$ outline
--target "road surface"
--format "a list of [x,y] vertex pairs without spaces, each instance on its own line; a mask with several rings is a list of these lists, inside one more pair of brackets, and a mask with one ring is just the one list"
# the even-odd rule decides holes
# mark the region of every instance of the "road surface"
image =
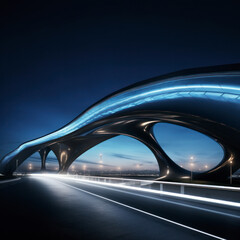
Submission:
[[90,183],[83,182],[79,180],[63,179],[35,176],[30,176],[11,181],[0,183],[0,217],[1,221],[0,230],[0,235],[1,239],[11,238],[32,239],[36,237],[42,239],[46,238],[63,239],[125,239],[129,240],[134,239],[185,239],[240,239],[240,209],[235,207],[228,207],[216,204],[202,203],[197,201],[180,199],[172,197],[168,197],[155,194]]

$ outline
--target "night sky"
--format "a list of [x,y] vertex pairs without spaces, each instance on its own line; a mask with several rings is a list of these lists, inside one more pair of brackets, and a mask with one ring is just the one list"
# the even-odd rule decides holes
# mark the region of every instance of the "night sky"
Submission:
[[[1,105],[0,144],[0,158],[23,142],[42,136],[58,129],[69,122],[88,107],[105,96],[130,84],[166,73],[189,68],[225,64],[240,63],[240,4],[235,1],[214,1],[208,0],[194,1],[190,0],[160,1],[123,1],[49,1],[45,4],[41,1],[10,1],[1,7],[1,55],[1,76],[0,101]],[[124,158],[123,151],[119,148],[107,154],[113,157],[118,157],[118,161]],[[136,150],[129,152],[125,159],[137,158]],[[127,143],[120,138],[119,143]],[[144,161],[151,161],[149,156]]]

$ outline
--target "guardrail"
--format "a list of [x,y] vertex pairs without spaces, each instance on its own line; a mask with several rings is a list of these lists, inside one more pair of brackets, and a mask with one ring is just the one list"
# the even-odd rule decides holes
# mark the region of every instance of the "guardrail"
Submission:
[[85,180],[92,181],[100,183],[106,183],[115,184],[121,186],[125,186],[150,189],[155,190],[164,193],[174,193],[184,195],[189,195],[199,197],[209,198],[235,202],[240,203],[240,187],[236,187],[220,186],[214,185],[196,184],[190,183],[170,182],[160,181],[148,180],[130,179],[124,178],[102,177],[93,176],[75,175],[65,175],[76,179],[80,179]]

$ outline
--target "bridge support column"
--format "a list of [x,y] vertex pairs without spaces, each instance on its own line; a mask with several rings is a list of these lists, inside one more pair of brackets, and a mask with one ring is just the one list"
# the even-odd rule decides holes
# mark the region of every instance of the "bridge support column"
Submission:
[[50,148],[46,147],[48,148],[46,148],[39,150],[39,153],[41,157],[41,170],[44,170],[42,171],[46,170],[46,160],[47,156],[50,151]]

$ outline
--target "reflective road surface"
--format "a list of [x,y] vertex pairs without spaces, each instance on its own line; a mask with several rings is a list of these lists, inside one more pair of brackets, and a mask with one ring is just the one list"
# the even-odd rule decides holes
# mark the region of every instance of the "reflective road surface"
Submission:
[[15,181],[0,182],[0,217],[1,221],[0,230],[0,238],[5,239],[9,238],[14,239],[18,238],[31,239],[37,238],[42,239],[46,238],[63,239],[146,239],[232,239],[240,239],[240,208],[207,203],[201,203],[197,201],[180,199],[173,197],[162,196],[157,194],[136,191],[109,186],[100,185],[93,183],[87,183],[80,180],[62,179],[39,176],[29,176],[13,180]]

